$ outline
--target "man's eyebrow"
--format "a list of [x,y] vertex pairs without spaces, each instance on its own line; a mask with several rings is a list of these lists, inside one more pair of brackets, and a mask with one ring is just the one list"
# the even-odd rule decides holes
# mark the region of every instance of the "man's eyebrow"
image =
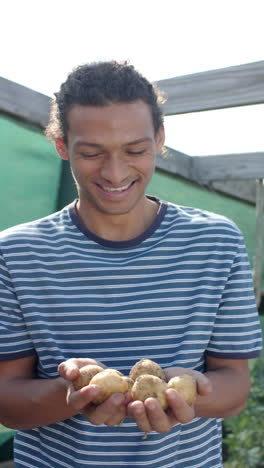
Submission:
[[73,145],[74,147],[79,146],[90,146],[98,148],[102,146],[100,145],[95,143],[84,141],[78,141]]
[[126,145],[133,145],[138,144],[144,142],[152,141],[153,140],[149,137],[145,137],[131,142],[126,143]]
[[[78,141],[73,145],[74,147],[79,146],[87,146],[96,148],[100,148],[103,146],[99,144],[86,141]],[[129,142],[125,143],[123,146],[127,146],[139,144],[139,143],[152,141],[150,137],[145,137]]]

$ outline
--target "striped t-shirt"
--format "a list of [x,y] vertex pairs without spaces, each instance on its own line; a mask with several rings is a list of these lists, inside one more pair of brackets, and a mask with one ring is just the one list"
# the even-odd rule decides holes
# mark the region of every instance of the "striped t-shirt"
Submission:
[[[153,223],[143,234],[132,240],[119,242],[102,239],[91,233],[82,223],[75,211],[75,203],[43,219],[14,227],[0,234],[1,257],[0,266],[0,360],[9,360],[34,355],[38,357],[38,377],[45,379],[57,378],[57,365],[68,358],[88,357],[99,361],[128,375],[130,369],[140,358],[149,358],[159,363],[163,368],[178,366],[204,371],[205,355],[230,359],[250,358],[257,356],[261,347],[261,336],[252,285],[251,274],[242,236],[235,224],[224,217],[196,209],[160,202],[160,209]],[[127,419],[121,427],[93,426],[80,414],[69,419],[45,426],[16,432],[15,441],[16,468],[82,468],[87,467],[174,468],[212,468],[221,467],[221,419],[196,418],[189,424],[177,424],[170,432],[163,434],[151,432],[146,440],[141,440],[143,435],[132,420]]]

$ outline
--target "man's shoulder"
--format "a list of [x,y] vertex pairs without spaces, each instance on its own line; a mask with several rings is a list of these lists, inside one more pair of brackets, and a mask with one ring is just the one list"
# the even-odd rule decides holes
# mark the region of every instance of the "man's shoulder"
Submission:
[[61,231],[67,227],[67,224],[70,225],[70,218],[68,214],[68,207],[66,207],[61,210],[53,213],[47,216],[28,222],[16,225],[6,229],[0,232],[0,243],[1,245],[18,240],[37,239],[38,236],[53,235]]
[[223,215],[217,213],[194,207],[190,206],[177,205],[169,202],[167,215],[175,225],[182,226],[182,228],[186,228],[195,230],[207,228],[216,232],[218,231],[223,233],[225,231],[236,236],[240,236],[241,232],[239,228],[233,220]]

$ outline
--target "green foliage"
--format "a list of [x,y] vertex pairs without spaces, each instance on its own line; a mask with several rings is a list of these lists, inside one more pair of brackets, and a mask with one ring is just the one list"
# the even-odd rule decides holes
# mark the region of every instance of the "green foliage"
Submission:
[[255,360],[251,369],[251,389],[246,408],[237,416],[227,419],[223,423],[224,436],[223,440],[224,452],[227,456],[227,460],[225,464],[225,468],[264,468],[264,427],[263,423],[264,419],[264,357]]

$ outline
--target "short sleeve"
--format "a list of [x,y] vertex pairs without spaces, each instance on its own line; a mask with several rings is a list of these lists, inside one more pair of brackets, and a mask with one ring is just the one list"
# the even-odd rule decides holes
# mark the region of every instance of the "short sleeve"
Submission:
[[252,276],[248,258],[242,234],[238,231],[238,243],[228,278],[225,285],[210,341],[207,350],[207,354],[216,357],[230,359],[244,359],[253,358],[259,356],[262,346],[262,336],[258,313],[255,300]]
[[11,278],[1,253],[0,254],[0,361],[9,360],[13,360],[34,355],[35,353],[29,334],[26,327],[14,289]]

